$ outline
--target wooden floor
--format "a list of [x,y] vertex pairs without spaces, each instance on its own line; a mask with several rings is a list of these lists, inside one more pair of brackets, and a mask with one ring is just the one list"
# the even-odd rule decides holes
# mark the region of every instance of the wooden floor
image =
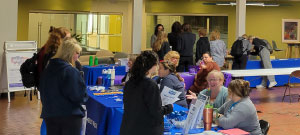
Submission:
[[[251,100],[255,103],[257,110],[262,113],[258,113],[259,119],[263,119],[269,121],[271,126],[270,128],[269,135],[300,135],[300,103],[295,98],[292,103],[289,103],[288,98],[286,98],[285,102],[281,102],[284,87],[277,87],[268,90],[266,89],[260,89],[258,90],[254,89],[251,93]],[[23,96],[25,92],[16,92],[15,96],[11,99],[11,103],[7,103],[7,97],[0,97],[0,135],[38,135],[40,132],[40,127],[42,120],[39,118],[41,110],[41,102],[34,97],[33,101],[29,101],[26,97]],[[300,93],[300,89],[295,89],[294,92],[296,93]]]

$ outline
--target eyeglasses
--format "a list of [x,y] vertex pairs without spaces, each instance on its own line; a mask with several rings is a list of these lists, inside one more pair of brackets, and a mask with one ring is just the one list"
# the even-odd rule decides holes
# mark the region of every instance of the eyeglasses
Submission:
[[221,81],[219,80],[221,79],[209,79],[206,81],[211,82]]

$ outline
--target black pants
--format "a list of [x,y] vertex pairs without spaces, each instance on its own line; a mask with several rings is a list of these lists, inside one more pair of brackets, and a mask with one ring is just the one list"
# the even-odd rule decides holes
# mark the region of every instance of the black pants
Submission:
[[82,118],[79,116],[67,116],[65,117],[61,117],[45,118],[46,127],[47,131],[47,135],[80,135],[81,133],[82,122]]
[[188,66],[193,65],[193,56],[180,56],[179,64],[177,68],[177,72],[188,72]]
[[[232,67],[233,70],[241,70],[246,69],[247,62],[248,58],[248,55],[242,55],[242,56],[238,58],[234,58],[233,64]],[[242,77],[233,77],[233,79],[245,79]]]
[[242,55],[242,56],[238,58],[234,58],[232,69],[235,70],[242,69],[246,69],[246,68],[248,57],[247,55]]

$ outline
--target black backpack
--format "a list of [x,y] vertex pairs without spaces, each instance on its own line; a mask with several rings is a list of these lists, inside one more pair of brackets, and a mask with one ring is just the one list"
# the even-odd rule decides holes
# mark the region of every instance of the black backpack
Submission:
[[23,86],[27,88],[36,87],[38,83],[37,72],[38,72],[37,67],[37,63],[38,55],[35,53],[34,53],[32,58],[27,59],[20,67],[20,71],[22,80]]
[[231,50],[230,54],[234,57],[241,57],[243,54],[244,53],[243,48],[243,44],[242,40],[236,40],[233,44],[231,48]]

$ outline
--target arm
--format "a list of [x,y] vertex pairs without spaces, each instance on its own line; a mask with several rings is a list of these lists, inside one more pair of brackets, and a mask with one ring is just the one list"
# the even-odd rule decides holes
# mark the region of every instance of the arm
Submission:
[[79,72],[75,69],[70,69],[74,67],[71,67],[67,69],[66,70],[63,77],[63,84],[61,88],[61,91],[64,96],[65,97],[69,99],[72,103],[80,105],[81,104],[84,102],[86,87],[84,82]]
[[173,109],[172,105],[170,105],[162,106],[162,104],[159,90],[157,85],[155,84],[157,83],[152,83],[148,85],[150,86],[145,86],[144,90],[143,95],[144,102],[148,109],[150,115],[156,119],[161,119],[162,117],[162,115],[171,113],[173,110]]
[[224,58],[226,58],[227,54],[227,47],[224,41],[223,42],[223,48]]
[[[247,115],[246,114],[251,111],[248,110],[247,106],[243,105],[238,105],[240,106],[236,106],[232,111],[232,112],[227,114],[227,116],[224,115],[222,116],[218,119],[219,125],[220,126],[224,128],[225,129],[233,128],[237,126],[240,122],[245,121]],[[225,111],[227,111],[226,109]]]
[[168,53],[170,51],[170,47],[169,42],[164,42],[165,46],[165,47],[164,51],[165,49],[164,55]]

